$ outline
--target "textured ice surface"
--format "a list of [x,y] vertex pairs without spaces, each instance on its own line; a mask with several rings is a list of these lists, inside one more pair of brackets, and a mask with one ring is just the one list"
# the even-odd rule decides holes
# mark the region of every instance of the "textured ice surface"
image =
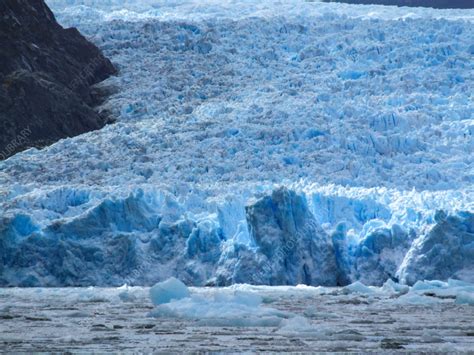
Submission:
[[[347,284],[357,280],[380,286],[388,279],[410,282],[426,278],[471,280],[473,267],[470,221],[474,207],[473,39],[473,10],[441,10],[348,5],[298,1],[199,1],[49,0],[50,4],[63,25],[74,25],[93,40],[120,67],[120,74],[103,84],[118,89],[103,106],[115,113],[120,121],[99,131],[62,141],[41,151],[29,150],[0,163],[0,284],[30,286],[152,284],[174,275],[190,285],[225,284],[236,282],[277,283]],[[281,185],[287,187],[290,200],[276,203],[272,197]],[[460,221],[452,224],[434,219],[437,209]],[[449,240],[445,250],[438,238]],[[288,246],[296,233],[298,243]],[[280,257],[268,257],[280,251]]]

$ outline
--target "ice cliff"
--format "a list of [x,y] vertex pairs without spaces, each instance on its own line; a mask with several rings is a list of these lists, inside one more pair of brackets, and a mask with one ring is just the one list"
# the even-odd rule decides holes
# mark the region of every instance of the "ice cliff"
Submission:
[[[248,282],[270,285],[294,285],[298,284],[336,286],[337,282],[337,272],[335,255],[330,237],[321,227],[310,212],[303,196],[298,195],[293,191],[282,188],[272,192],[270,196],[265,197],[246,207],[246,218],[254,251],[247,255],[242,258],[236,250],[240,246],[232,245],[233,253],[224,254],[226,264],[229,259],[236,259],[234,270],[224,268],[219,275],[220,284],[228,284]],[[231,275],[223,276],[231,270]]]
[[[191,213],[189,208],[171,196],[151,191],[138,190],[121,199],[106,199],[97,203],[75,200],[76,204],[67,208],[71,216],[52,220],[43,226],[37,218],[25,212],[2,217],[0,226],[1,256],[0,283],[4,286],[11,285],[29,286],[151,284],[173,275],[192,285],[247,283],[271,285],[293,285],[300,284],[332,286],[345,284],[358,280],[370,285],[381,285],[390,278],[411,284],[419,280],[456,278],[472,282],[474,233],[473,228],[474,214],[465,211],[449,216],[439,211],[433,216],[425,216],[419,225],[409,230],[389,221],[369,220],[360,231],[337,225],[335,230],[325,230],[317,221],[307,202],[307,195],[283,188],[277,188],[245,206],[226,202],[219,205],[208,204],[209,212],[229,208],[226,212],[240,217],[221,225],[217,213]],[[72,209],[79,207],[81,203],[92,206],[72,215]],[[233,234],[224,233],[225,228],[234,230]],[[311,206],[316,210],[323,206]]]
[[407,254],[399,272],[401,279],[404,283],[413,284],[419,280],[444,280],[450,277],[467,281],[472,283],[474,280],[474,213],[462,212],[452,216],[446,215],[443,211],[439,211],[435,216],[436,224],[429,232],[415,240],[411,248]]

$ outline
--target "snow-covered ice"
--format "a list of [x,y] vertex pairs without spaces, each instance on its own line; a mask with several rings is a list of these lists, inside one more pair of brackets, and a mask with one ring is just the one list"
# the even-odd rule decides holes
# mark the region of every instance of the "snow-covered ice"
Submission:
[[472,90],[474,86],[474,10],[442,10],[351,5],[300,1],[205,1],[47,0],[61,23],[76,26],[105,52],[120,69],[120,74],[100,84],[117,89],[103,107],[118,116],[118,122],[101,130],[61,141],[40,151],[31,149],[0,163],[0,285],[44,286],[87,285],[151,285],[174,275],[190,286],[239,283],[343,285],[359,280],[364,284],[382,286],[388,279],[414,285],[417,280],[454,278],[473,282],[474,259],[474,113]]

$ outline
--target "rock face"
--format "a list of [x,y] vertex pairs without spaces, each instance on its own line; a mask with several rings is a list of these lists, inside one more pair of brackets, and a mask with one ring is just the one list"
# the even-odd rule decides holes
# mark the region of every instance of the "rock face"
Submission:
[[443,212],[438,212],[436,216],[436,224],[431,231],[415,240],[411,248],[407,254],[399,271],[400,279],[403,283],[410,285],[414,284],[417,280],[446,280],[450,278],[458,279],[469,282],[474,282],[474,214],[470,212],[460,212],[456,215],[448,216]]
[[91,85],[98,83],[115,73],[115,69],[109,60],[103,56],[98,48],[88,41],[74,28],[64,29],[57,23],[52,13],[43,0],[1,0],[0,5],[0,161],[20,151],[30,147],[42,147],[63,138],[76,135],[103,127],[107,120],[106,115],[97,113],[92,107],[97,104],[98,97],[92,93]]
[[474,8],[474,3],[470,0],[322,0],[325,2],[340,2],[352,4],[363,4],[386,5],[402,6],[415,7],[429,7],[443,9],[457,8],[464,9]]

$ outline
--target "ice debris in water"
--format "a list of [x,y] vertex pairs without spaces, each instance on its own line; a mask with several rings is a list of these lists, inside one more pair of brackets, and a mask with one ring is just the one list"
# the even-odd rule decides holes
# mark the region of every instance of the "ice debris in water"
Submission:
[[387,294],[398,295],[409,293],[410,287],[406,285],[402,285],[393,281],[394,280],[389,279],[380,287],[368,286],[359,281],[357,281],[349,285],[345,286],[342,290],[343,293],[348,294],[352,294],[352,293],[364,295],[375,295],[383,293]]
[[410,288],[409,286],[397,283],[390,279],[388,279],[383,285],[381,289],[385,292],[388,293],[397,294],[405,294],[409,292]]
[[[155,290],[166,291],[166,297],[155,300],[156,294],[149,292],[156,307],[149,313],[149,317],[162,318],[177,318],[195,321],[198,325],[236,327],[243,326],[278,327],[278,333],[289,334],[300,333],[307,333],[313,336],[323,336],[328,335],[324,327],[313,325],[309,319],[287,311],[281,311],[270,307],[262,302],[262,295],[271,295],[266,302],[270,303],[282,296],[287,298],[293,295],[304,295],[309,298],[315,295],[322,295],[326,292],[340,292],[344,294],[357,294],[361,297],[377,298],[377,302],[384,302],[388,299],[395,304],[402,305],[429,305],[444,302],[449,302],[461,305],[474,306],[474,284],[453,280],[447,282],[435,281],[419,282],[413,287],[398,284],[391,280],[387,281],[382,287],[366,286],[359,282],[355,282],[339,291],[332,289],[320,287],[295,287],[285,286],[275,287],[265,286],[235,285],[223,288],[196,288],[189,291],[182,283],[175,279],[170,279],[162,283]],[[177,288],[187,291],[174,296]]]
[[467,292],[460,292],[456,297],[456,304],[463,305],[469,305],[474,306],[474,292],[469,293]]
[[358,281],[355,282],[343,288],[343,292],[346,293],[354,293],[370,295],[376,293],[377,289],[374,287],[367,286],[362,283]]
[[189,297],[190,295],[189,291],[186,285],[176,278],[173,277],[157,284],[150,288],[150,294],[153,304],[158,305],[170,302],[174,300],[178,300]]
[[458,304],[474,305],[472,301],[474,298],[474,284],[463,281],[452,279],[448,279],[447,282],[437,280],[427,281],[418,281],[410,288],[408,293],[397,300],[397,303],[412,304],[428,304],[440,302],[444,300],[455,299],[455,303]]
[[280,327],[277,332],[281,334],[286,334],[290,335],[293,334],[301,336],[301,334],[308,335],[312,337],[323,336],[328,335],[327,329],[320,324],[314,326],[307,318],[300,316],[296,316],[288,319],[284,319],[281,323]]
[[172,278],[154,286],[150,292],[152,301],[156,306],[154,310],[149,313],[149,317],[164,318],[181,318],[185,319],[196,320],[199,325],[212,326],[278,326],[282,319],[289,317],[291,313],[281,311],[268,307],[262,306],[262,297],[254,293],[225,289],[210,289],[208,294],[203,293],[197,294],[190,293],[184,284],[178,280]]
[[440,302],[446,299],[456,299],[456,304],[464,304],[473,305],[472,301],[474,298],[474,284],[458,280],[450,279],[446,282],[437,280],[429,281],[419,281],[412,286],[404,285],[395,282],[389,279],[381,287],[367,286],[362,283],[357,281],[343,288],[342,291],[345,294],[357,294],[368,297],[375,296],[390,295],[397,298],[396,303],[401,304],[432,304]]

